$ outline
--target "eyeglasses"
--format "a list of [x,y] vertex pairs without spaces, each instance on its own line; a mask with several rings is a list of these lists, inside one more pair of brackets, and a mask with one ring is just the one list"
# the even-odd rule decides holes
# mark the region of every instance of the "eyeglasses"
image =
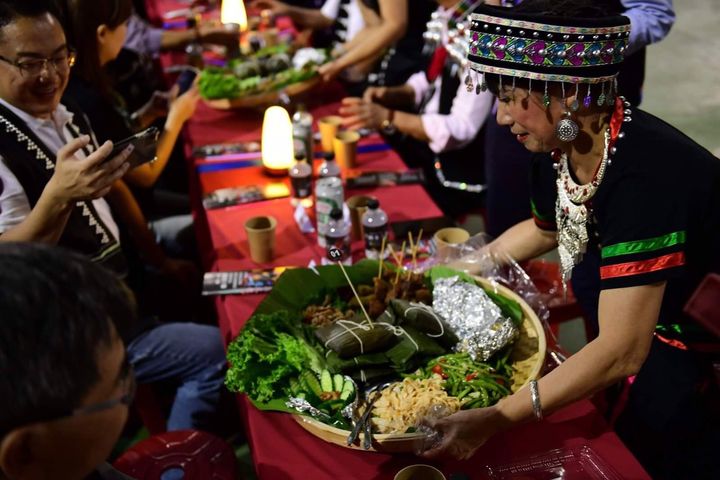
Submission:
[[68,416],[75,416],[95,413],[113,408],[119,405],[124,405],[128,406],[133,402],[135,395],[137,386],[134,372],[130,366],[129,370],[124,380],[123,390],[124,392],[120,397],[102,402],[77,408],[72,411]]
[[74,64],[76,59],[76,54],[74,50],[68,49],[67,51],[56,56],[48,58],[43,58],[23,60],[12,60],[0,55],[0,60],[14,66],[20,71],[21,75],[29,77],[39,77],[48,68],[51,64],[56,73],[65,75]]
[[50,418],[43,419],[44,421],[57,420],[70,417],[79,416],[96,413],[113,408],[119,405],[124,405],[128,406],[133,402],[135,395],[137,386],[134,371],[126,356],[121,365],[119,376],[123,384],[123,393],[120,397],[93,404],[80,407],[54,415]]

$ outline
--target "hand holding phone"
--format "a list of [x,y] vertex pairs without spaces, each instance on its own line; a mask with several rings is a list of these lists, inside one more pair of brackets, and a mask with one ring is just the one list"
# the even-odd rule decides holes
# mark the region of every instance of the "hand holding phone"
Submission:
[[156,156],[157,141],[160,133],[157,127],[152,126],[132,136],[114,143],[113,148],[106,161],[112,159],[125,149],[128,145],[132,144],[134,148],[127,160],[130,165],[130,169],[134,168],[145,163],[155,160]]

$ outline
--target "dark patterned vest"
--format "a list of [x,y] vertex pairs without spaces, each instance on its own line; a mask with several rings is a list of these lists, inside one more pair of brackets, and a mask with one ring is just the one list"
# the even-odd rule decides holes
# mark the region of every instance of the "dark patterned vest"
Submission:
[[[41,194],[54,172],[56,156],[21,119],[4,106],[0,104],[0,152],[6,165],[15,176],[25,192],[31,208],[34,208]],[[86,255],[96,262],[114,271],[121,276],[127,275],[127,265],[118,240],[103,222],[91,200],[76,202],[62,235],[59,240],[58,245]],[[85,134],[91,134],[91,129],[83,113],[70,102],[63,102],[67,109],[75,115],[69,126],[72,133],[75,137]]]

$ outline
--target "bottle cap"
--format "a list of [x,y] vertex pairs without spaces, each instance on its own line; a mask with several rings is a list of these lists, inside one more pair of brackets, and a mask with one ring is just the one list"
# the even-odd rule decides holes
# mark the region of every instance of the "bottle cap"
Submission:
[[338,220],[343,218],[343,213],[342,209],[338,208],[333,208],[330,213],[330,218],[334,220]]
[[369,199],[367,203],[367,208],[373,210],[379,208],[379,200],[374,198],[370,199]]
[[322,154],[325,161],[333,161],[335,158],[335,156],[334,152],[326,152]]
[[299,152],[298,152],[294,154],[294,159],[298,162],[305,161],[306,159],[303,153]]

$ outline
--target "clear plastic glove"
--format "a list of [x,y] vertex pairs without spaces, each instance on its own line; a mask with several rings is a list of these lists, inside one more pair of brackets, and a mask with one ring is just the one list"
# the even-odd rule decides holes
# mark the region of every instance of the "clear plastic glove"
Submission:
[[422,452],[422,456],[428,458],[434,458],[445,455],[449,455],[461,460],[470,459],[477,449],[496,433],[504,428],[504,419],[495,406],[491,407],[466,410],[462,410],[449,416],[435,420],[428,419],[424,423],[437,433],[436,440],[431,446]]
[[431,406],[415,427],[416,431],[425,435],[416,441],[413,446],[414,454],[421,455],[426,451],[434,449],[438,447],[442,440],[442,436],[440,432],[431,426],[432,422],[445,417],[451,414],[450,410],[445,405],[436,404]]

